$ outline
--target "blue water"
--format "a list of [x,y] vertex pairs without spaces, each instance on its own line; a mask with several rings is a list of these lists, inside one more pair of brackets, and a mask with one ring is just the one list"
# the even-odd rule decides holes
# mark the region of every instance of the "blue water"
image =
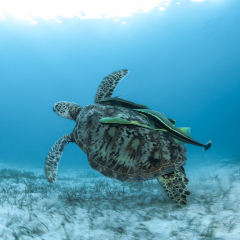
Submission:
[[[188,164],[194,167],[195,163],[211,162],[216,164],[221,158],[235,156],[240,154],[239,146],[240,98],[240,25],[240,0],[206,0],[200,3],[194,3],[186,0],[177,6],[176,1],[171,1],[170,6],[160,13],[157,7],[147,13],[135,13],[130,17],[123,17],[117,23],[111,19],[89,19],[81,20],[75,17],[72,23],[69,19],[61,18],[61,25],[53,20],[37,19],[38,23],[34,25],[22,20],[16,20],[8,17],[0,22],[0,161],[12,164],[30,164],[38,167],[44,166],[45,159],[51,147],[57,139],[73,130],[75,122],[58,117],[52,110],[53,104],[58,101],[66,101],[75,102],[82,106],[93,103],[95,93],[102,79],[114,71],[122,69],[130,69],[130,74],[121,81],[114,94],[128,100],[144,104],[157,111],[165,113],[167,117],[177,119],[176,127],[191,127],[192,138],[205,144],[209,139],[213,141],[212,147],[204,153],[202,148],[186,144],[188,151]],[[69,167],[90,168],[85,155],[75,144],[69,144],[64,152],[60,165],[61,168]]]

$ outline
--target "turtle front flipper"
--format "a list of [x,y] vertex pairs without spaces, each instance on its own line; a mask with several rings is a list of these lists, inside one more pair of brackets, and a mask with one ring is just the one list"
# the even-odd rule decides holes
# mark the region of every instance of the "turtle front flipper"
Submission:
[[65,148],[68,144],[68,143],[72,141],[72,134],[68,134],[61,137],[61,138],[57,140],[50,150],[47,156],[45,163],[45,172],[47,179],[50,183],[54,183],[55,182],[57,177],[58,165],[61,157]]
[[177,168],[174,172],[169,174],[163,175],[157,178],[157,179],[160,184],[164,189],[168,196],[175,202],[183,205],[187,204],[187,198],[190,194],[190,192],[188,190],[187,185],[189,181],[186,176],[185,173],[185,171],[183,167]]
[[97,103],[99,102],[97,101],[104,99],[104,98],[108,98],[112,96],[113,92],[117,86],[117,85],[129,72],[130,71],[125,69],[123,70],[122,70],[114,72],[103,79],[96,92],[94,102]]

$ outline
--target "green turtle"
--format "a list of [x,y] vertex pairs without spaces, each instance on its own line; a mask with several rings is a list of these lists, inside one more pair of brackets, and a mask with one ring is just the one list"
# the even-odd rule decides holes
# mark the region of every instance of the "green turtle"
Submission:
[[[141,182],[149,180],[156,179],[164,189],[170,198],[177,203],[182,204],[187,204],[187,198],[190,194],[187,185],[189,181],[186,176],[183,166],[186,162],[186,147],[182,144],[177,144],[174,140],[172,136],[168,134],[166,129],[162,128],[155,128],[155,120],[150,119],[143,113],[135,111],[129,106],[119,106],[108,104],[102,104],[101,101],[105,99],[111,98],[114,90],[119,82],[128,74],[129,70],[121,70],[113,73],[104,78],[97,90],[93,104],[82,107],[74,103],[62,101],[54,104],[53,110],[58,116],[72,120],[76,122],[73,132],[65,135],[58,139],[48,153],[45,164],[45,171],[47,179],[50,183],[55,183],[57,176],[58,165],[63,152],[68,143],[73,142],[77,144],[86,154],[91,167],[107,177],[114,178],[120,181],[133,182]],[[146,105],[135,104],[133,109],[148,109]],[[110,120],[115,119],[116,122],[105,123],[106,119]]]

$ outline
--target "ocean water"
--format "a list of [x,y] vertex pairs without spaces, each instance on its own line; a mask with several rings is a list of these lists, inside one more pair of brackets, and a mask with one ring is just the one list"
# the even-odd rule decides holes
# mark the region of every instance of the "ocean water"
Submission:
[[[239,12],[240,4],[238,0],[201,0],[111,1],[47,1],[38,1],[34,2],[7,0],[0,2],[0,99],[1,103],[0,128],[0,239],[94,239],[240,239],[240,202],[239,198],[240,164],[239,135],[240,107],[240,17]],[[138,103],[143,104],[176,120],[176,127],[191,127],[192,138],[203,144],[212,139],[212,147],[204,153],[200,147],[187,144],[187,161],[184,167],[189,181],[188,189],[191,193],[187,206],[179,206],[169,199],[156,180],[136,184],[122,183],[116,180],[107,178],[92,170],[84,153],[76,144],[71,143],[66,148],[59,165],[59,177],[55,185],[48,184],[44,174],[45,159],[51,147],[62,136],[72,132],[76,122],[58,117],[52,110],[54,103],[61,101],[75,102],[83,107],[93,103],[96,91],[103,78],[113,72],[122,69],[127,69],[131,72],[119,83],[113,95]]]

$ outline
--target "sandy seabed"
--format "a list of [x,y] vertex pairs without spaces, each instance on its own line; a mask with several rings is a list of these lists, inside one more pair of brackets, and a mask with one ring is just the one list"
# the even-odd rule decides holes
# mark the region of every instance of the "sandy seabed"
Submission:
[[187,170],[187,176],[190,181],[188,186],[191,193],[186,206],[180,206],[170,200],[156,180],[149,181],[142,183],[123,183],[113,179],[109,179],[92,170],[80,169],[81,170],[60,169],[57,184],[48,184],[42,169],[33,168],[29,166],[21,167],[4,164],[0,165],[0,239],[13,240],[19,239],[72,240],[134,240],[147,239],[152,240],[177,239],[181,240],[204,239],[227,239],[236,240],[240,239],[240,159],[223,159],[219,164],[206,167],[197,167],[192,171]]

